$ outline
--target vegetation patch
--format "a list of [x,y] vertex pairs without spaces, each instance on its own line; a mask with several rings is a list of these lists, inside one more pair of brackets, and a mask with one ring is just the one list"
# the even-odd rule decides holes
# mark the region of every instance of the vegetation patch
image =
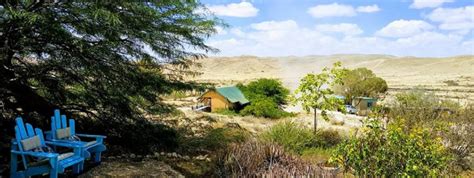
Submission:
[[273,79],[264,79],[266,78],[253,81],[246,85],[242,84],[238,84],[237,87],[243,92],[246,97],[250,102],[250,104],[244,107],[239,113],[242,115],[252,115],[257,117],[261,117],[277,119],[280,118],[293,116],[295,114],[287,112],[282,109],[284,105],[288,104],[287,99],[289,94],[289,90],[283,86],[279,80]]

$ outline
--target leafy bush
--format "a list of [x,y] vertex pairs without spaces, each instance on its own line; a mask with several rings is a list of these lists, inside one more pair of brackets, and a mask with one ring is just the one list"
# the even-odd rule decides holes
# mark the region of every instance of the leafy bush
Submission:
[[372,97],[376,97],[380,94],[386,92],[388,88],[387,84],[385,80],[381,78],[376,76],[370,69],[364,68],[358,68],[351,70],[345,70],[345,74],[342,80],[341,84],[335,86],[335,93],[345,96],[347,103],[351,103],[353,97],[365,96]]
[[287,104],[287,98],[289,94],[289,90],[283,86],[281,82],[280,81],[276,79],[271,79],[264,78],[260,79],[256,80],[258,81],[253,81],[246,85],[239,84],[238,86],[242,91],[247,98],[251,101],[260,100],[263,98],[267,98],[271,99],[274,103],[280,106],[286,104]]
[[277,119],[290,116],[293,114],[284,111],[278,107],[278,105],[269,98],[260,98],[262,99],[252,101],[250,105],[247,106],[242,110],[239,112],[243,115],[252,115],[258,117],[263,117]]
[[363,133],[358,137],[354,137],[338,145],[330,161],[341,166],[345,171],[352,170],[358,176],[381,177],[379,176],[394,177],[400,177],[413,176],[417,177],[424,176],[436,176],[442,174],[449,160],[449,155],[446,151],[441,142],[441,138],[435,138],[428,130],[420,128],[413,128],[406,132],[403,130],[407,129],[402,122],[389,124],[387,129],[382,128],[380,123],[376,120],[372,120],[366,126],[362,128]]
[[259,80],[251,82],[247,85],[239,84],[236,86],[243,92],[246,97],[251,103],[239,112],[243,115],[253,115],[257,117],[275,118],[275,119],[292,116],[293,114],[287,112],[281,109],[282,105],[287,104],[287,98],[289,94],[289,90],[285,88],[279,80],[273,79],[259,79]]

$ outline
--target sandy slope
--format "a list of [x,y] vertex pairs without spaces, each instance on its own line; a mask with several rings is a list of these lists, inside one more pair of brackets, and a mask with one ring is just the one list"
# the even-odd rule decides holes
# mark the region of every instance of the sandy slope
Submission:
[[[311,56],[301,57],[275,57],[271,58],[267,57],[242,56],[238,57],[216,57],[200,60],[202,67],[196,70],[204,74],[191,79],[194,80],[216,83],[220,85],[225,85],[234,84],[238,82],[247,82],[259,78],[278,78],[282,80],[286,86],[292,89],[296,88],[301,77],[307,73],[312,72],[319,72],[322,68],[330,66],[336,61],[341,61],[345,67],[349,68],[366,67],[372,70],[387,81],[392,94],[404,90],[416,88],[423,88],[432,91],[436,94],[446,98],[464,101],[474,101],[474,56],[460,56],[444,58],[427,58],[405,57],[398,57],[386,55],[352,55]],[[445,82],[449,80],[453,81],[459,85],[449,85]]]

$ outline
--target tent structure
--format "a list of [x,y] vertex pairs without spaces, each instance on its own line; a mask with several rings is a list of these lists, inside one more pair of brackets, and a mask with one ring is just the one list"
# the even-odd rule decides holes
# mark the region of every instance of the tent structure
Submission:
[[245,105],[249,103],[249,101],[245,98],[244,94],[240,91],[240,89],[235,86],[231,86],[227,87],[220,87],[206,92],[201,96],[198,98],[199,102],[203,104],[203,105],[197,108],[197,110],[208,110],[212,112],[213,112],[224,109],[239,109],[243,107]]

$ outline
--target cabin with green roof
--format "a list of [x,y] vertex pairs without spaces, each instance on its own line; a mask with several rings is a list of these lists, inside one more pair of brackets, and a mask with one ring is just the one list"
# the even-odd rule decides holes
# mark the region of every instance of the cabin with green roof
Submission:
[[210,90],[206,92],[201,96],[197,99],[201,104],[202,102],[202,106],[196,108],[196,110],[208,110],[213,112],[224,109],[233,109],[238,110],[250,102],[245,98],[244,94],[240,90],[240,89],[235,86],[229,86],[227,87],[221,87]]

